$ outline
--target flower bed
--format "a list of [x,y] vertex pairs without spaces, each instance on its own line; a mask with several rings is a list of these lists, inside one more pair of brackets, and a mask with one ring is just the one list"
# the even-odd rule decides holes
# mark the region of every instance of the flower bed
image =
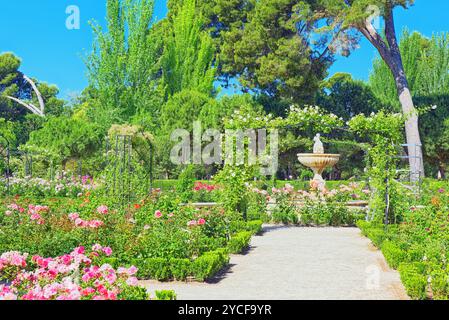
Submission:
[[202,281],[212,276],[229,262],[228,254],[241,252],[248,246],[252,235],[261,230],[262,221],[244,222],[238,213],[226,213],[223,209],[217,208],[199,210],[191,206],[179,206],[179,198],[156,191],[148,198],[125,208],[105,205],[107,199],[87,192],[76,198],[46,198],[34,199],[19,197],[10,198],[0,205],[0,252],[21,251],[36,255],[52,257],[61,256],[80,246],[89,247],[96,243],[104,243],[106,256],[100,259],[101,264],[108,264],[114,267],[136,265],[139,270],[138,275],[140,279],[177,280],[195,279]]
[[364,235],[370,238],[374,245],[381,249],[389,265],[400,272],[401,279],[410,297],[414,299],[449,299],[449,268],[447,259],[449,252],[449,224],[448,220],[449,204],[449,193],[447,188],[440,188],[436,190],[428,189],[419,206],[412,206],[399,217],[400,223],[396,225],[384,226],[380,223],[360,221],[358,225]]
[[[354,226],[356,221],[364,217],[366,213],[356,208],[348,208],[347,203],[352,200],[366,200],[371,192],[361,187],[359,184],[352,183],[348,185],[341,185],[339,188],[331,190],[319,190],[312,187],[309,191],[303,190],[296,190],[292,185],[287,184],[282,188],[273,188],[269,191],[252,188],[252,192],[260,197],[265,199],[264,205],[268,207],[271,214],[267,220],[276,223],[291,224],[307,226]],[[259,199],[259,203],[264,201]]]
[[62,175],[51,181],[40,178],[26,177],[22,178],[16,177],[12,177],[8,179],[0,178],[0,195],[4,194],[17,195],[32,197],[76,197],[77,195],[94,189],[93,179],[87,176],[79,177]]
[[120,267],[116,270],[109,264],[97,265],[103,255],[109,256],[113,253],[109,248],[96,244],[89,252],[83,247],[75,248],[71,253],[53,258],[46,258],[36,255],[30,257],[27,253],[13,252],[3,253],[0,257],[0,279],[6,280],[7,284],[0,285],[0,300],[148,300],[149,296],[145,288],[139,286],[136,276],[138,269],[134,266],[127,268]]

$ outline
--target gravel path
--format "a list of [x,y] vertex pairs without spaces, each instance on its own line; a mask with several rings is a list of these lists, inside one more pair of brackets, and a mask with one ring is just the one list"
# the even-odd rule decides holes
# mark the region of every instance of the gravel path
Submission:
[[381,253],[372,246],[369,240],[362,236],[358,228],[306,228],[275,226],[265,226],[263,235],[253,238],[251,249],[244,255],[232,255],[229,268],[207,283],[183,283],[177,282],[163,283],[152,281],[142,282],[151,293],[155,290],[172,289],[176,291],[179,300],[235,300],[246,299],[267,300],[271,299],[286,300],[324,300],[328,299],[339,300],[387,300],[408,299],[399,278],[399,274],[388,267]]

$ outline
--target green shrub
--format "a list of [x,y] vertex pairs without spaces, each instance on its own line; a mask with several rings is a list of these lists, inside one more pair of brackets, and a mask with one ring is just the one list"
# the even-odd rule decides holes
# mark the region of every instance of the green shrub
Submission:
[[427,298],[426,290],[427,286],[427,279],[424,274],[425,270],[425,267],[423,263],[418,263],[401,263],[398,269],[400,273],[401,280],[404,285],[408,295],[413,299],[419,300],[423,300]]
[[241,220],[235,220],[230,222],[229,229],[231,233],[237,233],[243,231],[250,231],[254,234],[258,234],[262,231],[263,221],[259,220],[255,220],[246,222],[247,221]]
[[226,265],[229,261],[229,257],[225,251],[221,249],[209,252],[208,252],[197,258],[192,264],[192,272],[194,277],[199,281],[203,281],[211,277],[215,274]]
[[165,301],[177,300],[177,296],[174,290],[162,290],[160,291],[155,291],[156,299],[159,300],[167,300]]
[[383,241],[386,240],[387,236],[385,232],[382,228],[371,228],[367,230],[367,235],[368,237],[377,248],[381,248]]
[[297,213],[293,211],[289,211],[275,210],[272,215],[272,219],[274,223],[281,223],[286,225],[293,224],[298,224],[299,220],[298,214]]
[[405,262],[407,259],[407,253],[396,245],[396,244],[392,242],[387,240],[382,243],[382,245],[381,249],[384,256],[388,263],[391,268],[396,269],[399,267],[400,263]]
[[370,227],[371,227],[371,223],[365,220],[358,220],[356,223],[356,225],[361,231],[364,236],[367,236],[367,232]]
[[171,279],[170,265],[168,260],[163,258],[148,258],[144,259],[139,259],[133,260],[133,264],[139,269],[137,276],[141,279],[153,279],[161,281],[165,281]]
[[122,292],[118,295],[118,299],[120,299],[136,301],[148,300],[149,297],[147,291],[144,287],[137,286],[131,287],[133,286],[126,286],[128,287],[124,288]]
[[255,221],[251,221],[247,222],[247,230],[252,232],[255,235],[261,233],[263,228],[263,221],[259,220],[253,220]]
[[191,272],[191,261],[188,259],[170,259],[170,270],[172,275],[174,279],[181,281],[183,281],[187,279]]
[[196,179],[195,178],[195,169],[193,165],[188,165],[181,173],[177,182],[176,187],[176,192],[182,202],[188,202],[192,199],[193,195],[193,190],[195,183]]
[[248,248],[253,234],[252,233],[251,231],[243,231],[232,236],[228,243],[227,248],[229,253],[233,253],[235,254],[240,253],[247,248]]
[[441,269],[437,270],[432,271],[431,280],[431,286],[433,295],[433,299],[438,300],[449,300],[449,276],[447,272]]

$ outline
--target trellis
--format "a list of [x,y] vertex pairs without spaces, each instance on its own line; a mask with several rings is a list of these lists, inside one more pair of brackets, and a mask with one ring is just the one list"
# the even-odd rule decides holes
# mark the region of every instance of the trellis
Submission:
[[[143,182],[143,188],[147,191],[147,195],[151,194],[153,187],[153,168],[154,148],[152,143],[146,139],[144,140],[148,147],[149,153],[148,157],[142,154],[137,148],[133,148],[133,136],[127,135],[116,135],[112,138],[106,138],[106,161],[105,166],[107,174],[105,178],[105,191],[107,196],[117,199],[121,205],[125,206],[136,200],[137,195],[135,190],[137,186],[137,182],[141,188]],[[137,163],[143,166],[144,170],[144,174],[140,177],[136,177],[137,172],[136,167]]]

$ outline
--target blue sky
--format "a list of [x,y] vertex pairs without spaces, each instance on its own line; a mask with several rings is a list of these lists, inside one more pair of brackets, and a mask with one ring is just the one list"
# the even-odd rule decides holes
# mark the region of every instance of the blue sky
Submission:
[[[76,92],[80,92],[87,84],[85,73],[85,67],[82,58],[92,49],[92,32],[88,22],[93,19],[103,24],[105,17],[105,0],[26,0],[10,1],[2,0],[0,15],[0,52],[13,52],[22,58],[22,71],[28,75],[49,83],[55,84],[60,88],[61,96],[65,98]],[[416,4],[409,10],[396,9],[396,27],[399,34],[404,27],[408,27],[411,31],[416,30],[428,36],[438,32],[449,31],[449,0],[416,0]],[[367,80],[372,62],[377,53],[375,49],[364,39],[360,44],[360,48],[354,52],[349,58],[337,57],[337,61],[331,69],[329,73],[342,72],[351,73],[355,78]],[[68,5],[76,5],[80,8],[81,18],[81,30],[69,30],[64,26],[67,16],[65,12]],[[155,0],[155,16],[160,19],[166,15],[166,0]]]

